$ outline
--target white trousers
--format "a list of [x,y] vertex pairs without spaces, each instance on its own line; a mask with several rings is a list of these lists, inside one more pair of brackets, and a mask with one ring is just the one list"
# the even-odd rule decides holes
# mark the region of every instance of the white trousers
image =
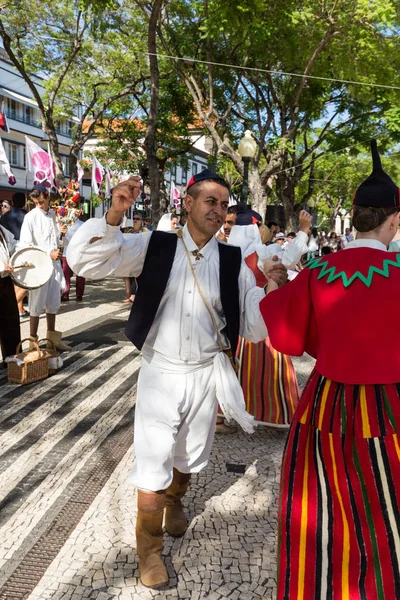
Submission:
[[134,436],[135,461],[129,480],[140,489],[150,491],[157,491],[166,489],[172,481],[174,467],[183,473],[197,473],[206,466],[210,455],[214,437],[217,409],[216,387],[213,364],[189,373],[172,373],[152,364],[143,358],[138,381],[137,398],[135,413]]
[[53,273],[48,282],[39,288],[35,289],[29,291],[29,299],[28,306],[31,316],[39,317],[44,312],[51,314],[57,314],[61,303],[61,295],[65,286],[65,282],[59,260],[56,262],[59,263],[54,266]]

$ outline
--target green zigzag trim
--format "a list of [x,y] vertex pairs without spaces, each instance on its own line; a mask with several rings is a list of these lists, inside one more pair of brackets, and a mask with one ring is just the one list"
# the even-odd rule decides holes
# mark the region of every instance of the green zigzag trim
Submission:
[[308,261],[305,266],[311,269],[315,269],[320,268],[321,270],[317,278],[320,279],[327,276],[327,284],[341,278],[345,288],[349,287],[357,278],[368,287],[370,287],[375,273],[384,277],[389,278],[390,275],[389,266],[400,268],[400,254],[396,254],[396,261],[388,259],[383,259],[383,264],[381,269],[374,266],[369,267],[367,276],[365,276],[359,271],[356,272],[349,278],[344,271],[336,272],[336,266],[329,267],[329,262],[319,257]]

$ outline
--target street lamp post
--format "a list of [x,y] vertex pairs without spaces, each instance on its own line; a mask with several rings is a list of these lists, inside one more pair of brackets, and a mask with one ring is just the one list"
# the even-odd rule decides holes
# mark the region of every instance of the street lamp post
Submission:
[[316,223],[316,210],[314,210],[316,207],[316,203],[314,199],[310,198],[307,203],[307,206],[311,215],[312,219],[312,227],[314,227]]
[[244,167],[243,179],[242,188],[241,199],[244,204],[247,205],[248,197],[248,190],[249,168],[250,163],[256,152],[257,144],[252,135],[251,131],[246,130],[243,137],[240,142],[238,147],[238,151],[243,161]]

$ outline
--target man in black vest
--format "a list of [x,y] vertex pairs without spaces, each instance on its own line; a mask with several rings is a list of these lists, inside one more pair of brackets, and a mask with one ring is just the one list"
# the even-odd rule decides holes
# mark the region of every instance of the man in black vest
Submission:
[[[204,171],[189,180],[186,201],[189,222],[178,232],[142,233],[124,238],[118,228],[124,212],[132,205],[141,188],[136,177],[118,185],[113,191],[112,205],[105,218],[88,221],[77,231],[68,248],[67,260],[76,274],[93,278],[103,278],[111,274],[138,277],[138,290],[126,329],[127,337],[144,353],[138,384],[134,438],[136,459],[130,480],[138,487],[137,546],[142,584],[156,589],[168,583],[168,574],[161,558],[163,536],[162,523],[164,515],[166,532],[174,536],[182,536],[187,528],[187,520],[182,508],[181,500],[188,488],[191,473],[196,473],[206,466],[212,448],[218,400],[227,418],[234,418],[248,431],[252,430],[252,418],[245,411],[243,394],[227,354],[234,356],[239,334],[256,343],[268,335],[258,305],[264,295],[263,289],[257,288],[254,277],[242,260],[240,249],[218,241],[215,235],[223,223],[228,210],[229,192],[228,184],[215,173]],[[268,276],[281,284],[286,280],[286,269],[280,265],[268,265]]]

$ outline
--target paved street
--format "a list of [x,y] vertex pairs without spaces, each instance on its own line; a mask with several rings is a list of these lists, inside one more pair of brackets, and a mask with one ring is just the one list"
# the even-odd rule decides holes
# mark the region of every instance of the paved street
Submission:
[[[171,579],[169,589],[159,592],[148,590],[139,584],[134,532],[135,528],[136,492],[126,481],[133,459],[132,443],[136,385],[141,358],[122,333],[128,310],[122,302],[123,280],[111,279],[104,284],[88,284],[84,303],[63,304],[56,324],[74,348],[63,355],[64,367],[48,380],[23,387],[7,384],[4,372],[0,377],[0,600],[28,600],[135,599],[270,599],[274,598],[277,500],[280,464],[286,432],[261,427],[252,437],[241,432],[217,437],[209,467],[194,478],[186,501],[192,523],[182,539],[165,538],[164,553]],[[296,359],[296,367],[302,384],[312,365],[311,359]],[[28,323],[23,323],[23,335],[28,334]],[[39,334],[46,333],[43,321]]]

